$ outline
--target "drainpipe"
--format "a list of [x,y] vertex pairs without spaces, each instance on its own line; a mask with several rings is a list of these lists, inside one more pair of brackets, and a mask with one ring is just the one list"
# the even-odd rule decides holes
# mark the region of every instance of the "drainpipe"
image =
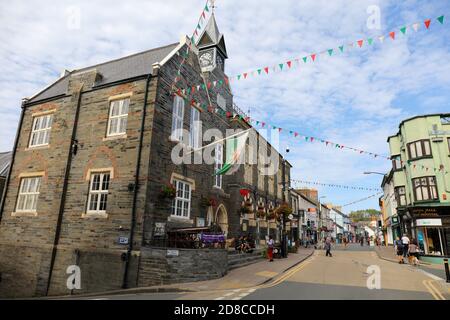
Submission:
[[81,103],[82,90],[83,86],[82,84],[78,92],[77,91],[78,96],[76,109],[74,117],[74,122],[72,130],[71,140],[69,148],[65,171],[63,185],[61,200],[59,209],[54,241],[53,245],[48,278],[47,286],[46,290],[46,294],[48,297],[51,281],[52,275],[56,257],[57,248],[59,241],[61,230],[62,219],[63,217],[66,199],[71,166],[73,156],[76,144],[76,136]]
[[131,222],[130,233],[127,251],[125,259],[125,268],[123,278],[122,288],[128,288],[128,278],[129,268],[131,253],[133,249],[134,233],[136,222],[136,207],[139,185],[140,165],[141,161],[142,147],[143,143],[146,112],[148,97],[149,86],[152,75],[149,74],[146,81],[146,85],[144,101],[143,109],[142,113],[140,133],[139,143],[136,166],[135,173],[134,191],[133,195],[132,212]]
[[15,158],[19,137],[23,122],[25,109],[25,105],[28,100],[29,99],[23,99],[22,101],[21,108],[21,112],[18,129],[17,130],[15,138],[14,146],[12,152],[11,162],[8,171],[7,177],[5,183],[0,205],[0,223],[1,223],[3,212],[5,202],[9,183]]

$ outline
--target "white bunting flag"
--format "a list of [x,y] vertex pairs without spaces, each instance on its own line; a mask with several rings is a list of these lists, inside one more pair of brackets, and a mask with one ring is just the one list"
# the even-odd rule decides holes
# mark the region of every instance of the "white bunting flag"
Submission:
[[412,25],[413,28],[415,32],[417,32],[419,28],[420,24],[418,23],[416,23]]

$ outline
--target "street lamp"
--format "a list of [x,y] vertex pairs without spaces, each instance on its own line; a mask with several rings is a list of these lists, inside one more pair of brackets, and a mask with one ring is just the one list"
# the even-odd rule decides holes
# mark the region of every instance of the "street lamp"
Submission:
[[[323,237],[322,232],[322,226],[323,228],[322,221],[322,215],[321,204],[320,199],[325,198],[326,198],[326,196],[322,196],[318,198],[319,206],[319,222],[318,226],[319,224],[320,234],[320,239],[324,238]],[[316,240],[319,241],[319,239]]]
[[[282,248],[282,256],[288,258],[287,232],[286,231],[286,218],[284,213],[282,216],[283,221],[281,222],[283,223],[282,228],[283,226],[282,235],[282,244],[281,242]],[[282,197],[283,203],[287,203],[286,196],[286,176],[285,178],[286,172],[286,161],[285,157],[283,157],[282,162]],[[286,147],[286,153],[289,153],[289,147]],[[290,183],[287,184],[290,185]]]

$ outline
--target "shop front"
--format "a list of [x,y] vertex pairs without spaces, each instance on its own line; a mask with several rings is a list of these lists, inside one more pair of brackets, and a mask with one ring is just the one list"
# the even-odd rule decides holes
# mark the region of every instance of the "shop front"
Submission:
[[413,219],[413,228],[412,237],[417,239],[419,247],[423,253],[422,260],[434,263],[442,263],[442,258],[446,257],[450,257],[450,207],[439,207],[419,208],[410,208],[409,211]]

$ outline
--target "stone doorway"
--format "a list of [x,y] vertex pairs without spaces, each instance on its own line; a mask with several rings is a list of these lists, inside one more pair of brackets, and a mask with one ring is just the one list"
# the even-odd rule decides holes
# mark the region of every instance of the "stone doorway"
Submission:
[[217,209],[216,214],[216,221],[226,236],[227,236],[228,232],[228,215],[225,207],[222,203]]

